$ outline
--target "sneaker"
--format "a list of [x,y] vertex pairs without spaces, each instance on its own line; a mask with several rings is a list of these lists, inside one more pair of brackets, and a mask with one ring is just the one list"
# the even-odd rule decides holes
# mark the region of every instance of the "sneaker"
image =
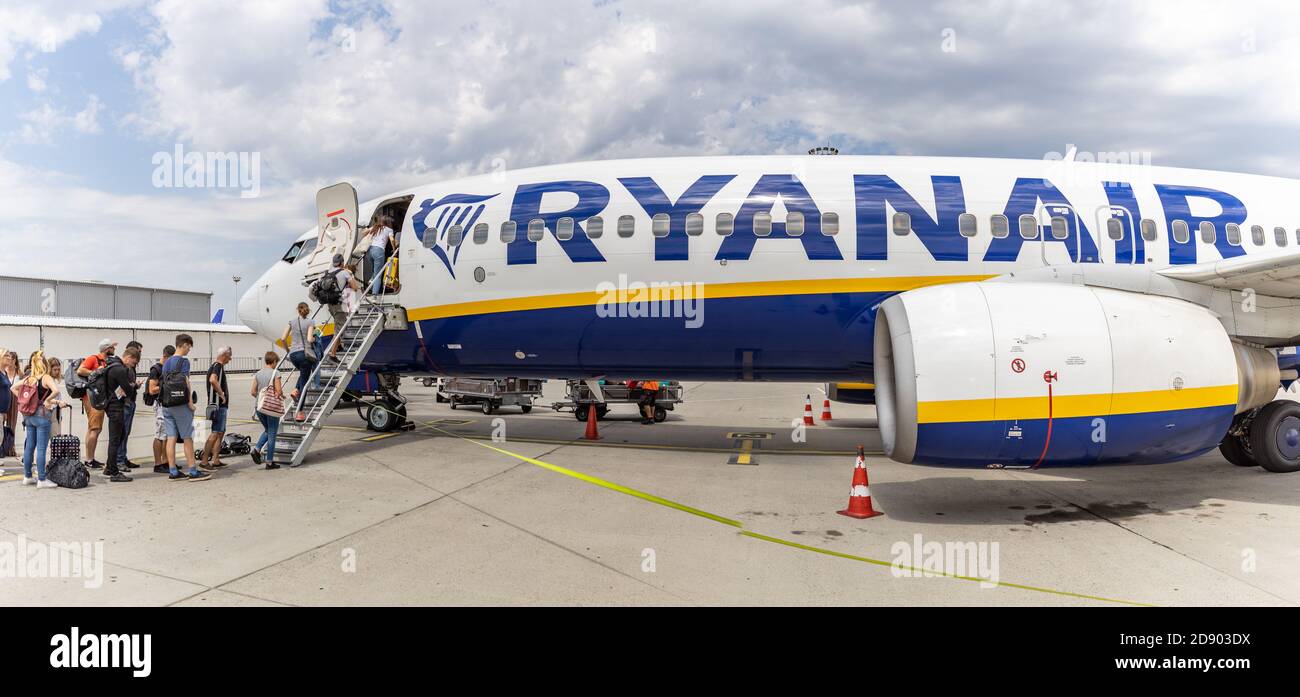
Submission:
[[188,479],[188,475],[179,471],[175,473],[171,473],[169,468],[168,472],[169,476],[168,477],[169,481],[184,481]]
[[208,472],[212,472],[215,468],[207,462],[200,462],[198,465],[198,469]]
[[209,472],[198,471],[200,472],[192,472],[187,475],[186,476],[189,481],[203,481],[211,478],[212,474]]
[[109,477],[109,481],[120,483],[133,481],[133,479],[120,471],[112,474],[105,473],[105,475]]
[[153,472],[157,474],[169,474],[170,470],[169,466],[165,464],[160,464],[153,467]]
[[28,477],[24,476],[22,480],[22,485],[37,485],[37,479],[32,477]]
[[282,468],[280,465],[273,462],[268,461],[263,467],[268,470],[274,470]]
[[251,458],[255,464],[262,464],[263,460],[262,453],[258,450],[254,449],[256,450],[252,450],[250,454]]
[[122,468],[127,469],[135,469],[139,467],[139,465],[133,462],[128,459],[124,461],[121,465]]
[[59,488],[57,484],[47,479],[38,481],[36,484],[36,488],[40,489],[53,488]]
[[91,469],[100,469],[104,467],[103,463],[93,459],[87,463],[85,465]]
[[306,414],[302,411],[298,411],[295,417],[296,421],[301,422],[306,421]]

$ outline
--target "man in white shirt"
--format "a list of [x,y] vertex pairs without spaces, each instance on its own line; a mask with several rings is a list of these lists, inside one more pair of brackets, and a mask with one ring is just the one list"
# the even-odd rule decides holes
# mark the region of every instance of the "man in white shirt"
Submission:
[[[345,258],[340,253],[333,256],[333,266],[328,273],[336,275],[336,282],[340,290],[350,287],[354,291],[361,290],[361,284],[344,265]],[[328,304],[329,310],[333,318],[335,334],[340,332],[348,316],[341,303]],[[337,351],[337,343],[334,343],[330,354],[331,358],[336,357]]]
[[377,230],[372,234],[371,241],[367,254],[371,267],[372,278],[371,285],[371,293],[377,295],[382,293],[383,287],[383,270],[389,247],[396,245],[395,234],[391,226],[394,220],[389,216],[381,216],[377,223]]

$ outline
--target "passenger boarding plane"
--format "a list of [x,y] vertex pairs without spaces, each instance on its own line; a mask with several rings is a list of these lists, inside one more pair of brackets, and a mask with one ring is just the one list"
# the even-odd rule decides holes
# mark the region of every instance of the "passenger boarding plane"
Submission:
[[[442,182],[358,204],[350,184],[330,186],[318,196],[318,226],[304,233],[240,301],[240,320],[270,339],[280,339],[308,283],[329,268],[333,253],[350,253],[373,214],[392,214],[400,235],[400,291],[386,300],[399,306],[365,359],[364,368],[386,375],[507,376],[613,380],[652,376],[707,381],[822,381],[837,400],[876,403],[885,453],[899,462],[959,466],[1036,466],[1164,462],[1195,456],[1218,446],[1231,463],[1282,472],[1300,471],[1300,404],[1274,397],[1297,376],[1294,349],[1300,335],[1300,180],[1185,169],[1059,161],[908,157],[777,156],[625,160],[549,166]],[[402,402],[390,378],[390,403]]]

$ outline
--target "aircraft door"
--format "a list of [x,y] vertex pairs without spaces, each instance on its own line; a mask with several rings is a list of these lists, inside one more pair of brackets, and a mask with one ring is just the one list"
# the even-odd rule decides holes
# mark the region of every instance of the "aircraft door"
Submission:
[[1042,261],[1046,265],[1061,265],[1097,261],[1095,245],[1084,243],[1084,233],[1080,218],[1073,208],[1067,205],[1052,203],[1041,205],[1038,210],[1038,218],[1042,228],[1040,232]]
[[317,245],[307,263],[306,272],[308,279],[329,270],[334,254],[342,254],[345,258],[349,257],[359,238],[357,191],[351,184],[344,182],[321,189],[316,196],[318,230]]
[[1121,206],[1103,206],[1098,209],[1097,218],[1098,230],[1102,231],[1109,244],[1113,245],[1114,253],[1114,264],[1140,264],[1145,262],[1145,252],[1143,242],[1138,235],[1138,228],[1134,216],[1128,209]]

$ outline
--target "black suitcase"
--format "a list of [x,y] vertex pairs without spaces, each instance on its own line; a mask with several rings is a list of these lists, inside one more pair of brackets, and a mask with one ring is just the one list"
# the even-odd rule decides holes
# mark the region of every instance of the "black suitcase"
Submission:
[[81,450],[79,438],[71,434],[71,407],[67,407],[68,411],[67,435],[55,435],[50,444],[50,463],[47,473],[47,478],[62,488],[79,489],[89,485],[90,473],[80,458]]
[[59,407],[67,410],[66,425],[67,434],[58,434],[52,438],[50,446],[50,462],[65,459],[80,460],[81,448],[80,438],[72,434],[72,407]]

